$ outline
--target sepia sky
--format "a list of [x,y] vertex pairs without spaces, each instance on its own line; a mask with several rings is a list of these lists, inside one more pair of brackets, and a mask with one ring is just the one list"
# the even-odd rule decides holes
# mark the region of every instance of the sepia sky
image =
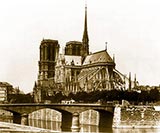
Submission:
[[[0,1],[0,75],[0,81],[7,81],[15,87],[19,86],[20,89],[27,93],[32,91],[34,83],[37,79],[38,72],[39,46],[42,39],[57,39],[62,48],[66,42],[73,40],[81,41],[83,32],[84,22],[84,12],[85,0],[10,0],[6,0],[4,1]],[[88,0],[88,28],[90,51],[94,52],[105,49],[105,42],[108,42],[108,51],[112,58],[115,53],[116,67],[121,73],[128,75],[129,72],[132,72],[132,79],[134,79],[134,75],[135,73],[140,84],[145,85],[160,85],[160,9],[160,0]]]

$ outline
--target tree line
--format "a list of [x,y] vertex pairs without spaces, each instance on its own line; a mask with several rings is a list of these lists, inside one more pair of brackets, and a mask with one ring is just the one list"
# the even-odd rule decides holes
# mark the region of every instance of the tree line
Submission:
[[156,102],[160,100],[160,93],[156,88],[149,91],[140,91],[142,92],[123,90],[109,90],[98,91],[100,90],[89,92],[90,93],[84,92],[79,92],[75,94],[71,93],[68,96],[69,99],[73,99],[78,102],[83,102],[88,103],[86,102],[93,103],[98,102],[99,100],[104,103],[108,101],[119,101],[126,100],[130,102],[130,103],[134,103],[137,104],[141,102],[141,103],[145,103],[148,102],[148,103],[152,102]]
[[[156,88],[149,91],[145,91],[145,90],[140,92],[136,91],[120,90],[101,90],[103,91],[98,90],[89,92],[82,91],[75,94],[74,93],[70,93],[67,95],[65,95],[61,92],[56,93],[52,96],[46,96],[42,97],[46,100],[50,100],[53,103],[59,103],[63,100],[71,100],[71,99],[75,100],[75,102],[94,103],[100,101],[103,103],[104,103],[108,101],[117,101],[126,100],[130,102],[131,103],[137,104],[141,102],[146,103],[146,102],[150,103],[151,102],[155,102],[160,101],[160,93],[157,88]],[[34,102],[34,98],[33,95],[29,94],[10,94],[9,96],[8,94],[8,99],[9,103],[32,103]]]

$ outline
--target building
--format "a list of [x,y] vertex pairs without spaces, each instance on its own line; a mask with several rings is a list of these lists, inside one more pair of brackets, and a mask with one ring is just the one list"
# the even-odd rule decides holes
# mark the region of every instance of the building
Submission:
[[87,24],[87,7],[85,7],[84,31],[82,38],[82,42],[78,41],[71,41],[67,42],[63,53],[61,55],[59,52],[60,45],[59,45],[57,40],[43,39],[40,46],[40,53],[39,70],[38,79],[33,89],[34,97],[36,102],[44,102],[48,96],[51,96],[58,92],[62,92],[65,94],[69,94],[70,92],[75,93],[79,91],[84,91],[88,92],[96,90],[108,90],[115,89],[115,87],[120,86],[124,83],[121,77],[115,70],[115,64],[114,59],[112,59],[106,49],[101,51],[98,51],[94,53],[90,53],[89,48],[89,40]]
[[111,57],[109,55],[107,51],[105,50],[101,51],[99,51],[95,53],[87,55],[82,65],[82,69],[78,77],[79,85],[82,90],[83,88],[83,91],[89,91],[108,89],[107,90],[113,89],[113,69],[115,68],[115,64]]
[[[59,45],[57,40],[45,39],[44,38],[41,42],[40,47],[40,56],[39,67],[38,80],[36,84],[35,82],[34,90],[33,92],[36,100],[34,101],[41,101],[41,99],[45,99],[44,95],[45,97],[46,93],[50,95],[54,95],[49,93],[54,89],[52,88],[57,88],[52,84],[54,84],[55,70],[56,62],[58,58],[59,50]],[[47,93],[46,91],[47,89]]]
[[14,90],[12,85],[6,82],[0,82],[0,103],[4,103],[8,102],[8,94],[14,93],[13,92]]
[[66,43],[65,51],[65,55],[69,55],[82,56],[83,52],[82,47],[82,42],[76,41],[71,41]]
[[38,79],[38,83],[41,85],[45,84],[48,79],[54,78],[55,74],[55,69],[56,61],[58,57],[59,51],[59,45],[57,40],[46,39],[45,41],[44,38],[41,42],[40,49],[40,53],[39,70]]

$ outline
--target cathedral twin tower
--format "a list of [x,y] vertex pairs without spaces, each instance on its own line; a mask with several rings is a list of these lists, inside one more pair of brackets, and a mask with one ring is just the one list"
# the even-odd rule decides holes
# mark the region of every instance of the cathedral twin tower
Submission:
[[[55,68],[56,62],[58,58],[59,54],[59,49],[60,47],[58,43],[58,40],[44,39],[41,42],[40,49],[40,53],[39,70],[39,80],[44,80],[50,78],[54,78],[55,74]],[[75,41],[71,41],[66,44],[65,51],[65,55],[74,55],[81,56],[83,57],[82,60],[83,62],[84,57],[87,56],[89,53],[89,40],[87,26],[87,7],[85,7],[85,14],[84,31],[82,41],[82,42]]]

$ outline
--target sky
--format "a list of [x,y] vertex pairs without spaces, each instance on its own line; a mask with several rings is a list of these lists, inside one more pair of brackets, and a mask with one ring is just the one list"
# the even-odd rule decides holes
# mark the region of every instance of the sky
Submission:
[[[1,1],[0,2],[0,62],[0,81],[10,83],[14,87],[18,87],[26,93],[33,91],[34,82],[37,80],[38,72],[39,50],[40,43],[42,39],[53,39],[58,40],[61,48],[65,46],[66,42],[76,40],[81,42],[84,25],[84,16],[85,0],[9,0]],[[137,79],[141,85],[154,85],[158,86],[160,83],[160,10],[160,0],[87,0],[88,17],[88,28],[90,51],[94,52],[106,49],[105,48],[105,42],[107,42],[107,48],[108,52],[111,56],[115,55],[116,69],[128,76],[130,71],[132,74],[132,79],[134,79],[134,75],[136,74]]]

